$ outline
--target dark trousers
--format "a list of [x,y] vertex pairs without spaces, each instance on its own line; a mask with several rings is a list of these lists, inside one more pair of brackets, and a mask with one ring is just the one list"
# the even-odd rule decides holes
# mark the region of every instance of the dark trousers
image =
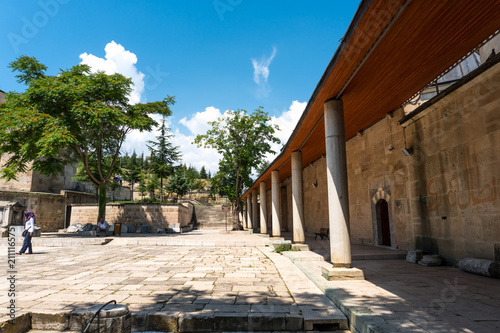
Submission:
[[29,250],[28,253],[33,253],[32,248],[32,242],[31,244],[32,237],[28,231],[24,239],[23,245],[20,251],[18,252],[23,253],[26,251],[27,248]]

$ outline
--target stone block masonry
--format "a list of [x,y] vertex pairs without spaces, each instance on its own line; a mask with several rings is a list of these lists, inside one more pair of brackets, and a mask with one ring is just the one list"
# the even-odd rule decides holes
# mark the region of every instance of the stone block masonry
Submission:
[[94,195],[81,192],[63,191],[59,194],[27,192],[22,192],[0,191],[0,201],[13,201],[18,202],[27,209],[35,212],[37,226],[41,227],[43,232],[54,231],[64,228],[66,210],[66,206],[75,203],[89,203],[97,201]]
[[[346,142],[350,225],[350,237],[352,243],[385,246],[407,250],[421,249],[426,253],[438,254],[449,263],[456,263],[466,257],[495,260],[495,246],[500,238],[498,219],[500,212],[500,179],[498,171],[500,167],[500,62],[467,82],[456,86],[441,98],[421,106],[422,111],[402,124],[398,123],[405,115],[401,108],[376,122]],[[311,235],[323,228],[329,228],[326,177],[326,159],[322,157],[303,168],[304,214],[306,234]],[[286,229],[291,203],[290,178],[281,182],[282,229]],[[413,149],[413,155],[405,156],[401,151],[404,147]],[[270,191],[268,191],[267,202],[268,217],[270,217]]]
[[[187,226],[191,221],[193,213],[193,204],[188,204],[185,206],[181,204],[148,204],[126,203],[111,203],[106,206],[106,220],[109,224],[120,223],[128,225],[151,225],[151,230],[170,228],[175,224],[180,224],[180,227]],[[71,218],[72,224],[77,223],[89,223],[96,224],[98,216],[98,208],[97,204],[73,204],[71,212]]]

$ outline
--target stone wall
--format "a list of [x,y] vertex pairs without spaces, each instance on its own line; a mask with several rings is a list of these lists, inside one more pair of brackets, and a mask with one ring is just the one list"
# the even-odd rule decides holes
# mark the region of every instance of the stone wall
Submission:
[[192,203],[186,203],[188,204],[184,204],[178,205],[179,212],[178,223],[179,221],[181,227],[186,226],[192,221],[193,217],[194,205],[190,204]]
[[271,190],[267,190],[266,195],[266,199],[267,219],[267,229],[269,234],[272,234],[272,192]]
[[[32,175],[32,171],[30,170],[25,173],[19,173],[17,176],[17,180],[13,180],[7,181],[0,177],[0,190],[5,191],[16,191],[27,192],[31,191]],[[9,154],[0,155],[0,171],[7,162],[10,156]]]
[[[396,123],[403,115],[399,109],[392,118],[387,117],[365,130],[362,136],[355,137],[348,141],[347,146],[351,231],[352,241],[360,243],[377,244],[375,208],[378,200],[384,199],[389,203],[390,228],[392,232],[392,246],[409,250],[417,248],[443,256],[448,262],[455,262],[467,256],[494,260],[494,244],[500,240],[500,228],[497,220],[500,215],[499,177],[500,163],[500,64],[494,67],[432,105],[419,115],[405,129]],[[414,154],[406,158],[401,152],[406,138],[407,146],[414,148]]]
[[[154,232],[156,227],[164,229],[170,227],[180,222],[180,226],[187,226],[191,220],[193,207],[190,203],[186,206],[179,204],[147,204],[125,203],[111,203],[106,205],[106,221],[111,224],[116,223],[121,223],[129,225],[140,225],[147,224],[152,226]],[[72,214],[71,218],[72,224],[79,223],[88,223],[97,224],[98,212],[98,208],[97,204],[89,205],[84,205],[76,204],[72,206]]]
[[16,201],[25,206],[27,210],[32,210],[35,214],[37,226],[41,226],[43,232],[54,231],[65,228],[66,206],[76,202],[81,203],[95,202],[96,200],[95,196],[78,192],[62,191],[61,194],[36,193],[32,192],[18,192],[0,191],[0,201]]
[[380,245],[375,235],[376,227],[376,205],[381,198],[388,202],[392,217],[390,221],[393,238],[392,248],[412,249],[414,245],[411,220],[409,191],[412,185],[409,174],[409,167],[415,157],[405,157],[401,151],[404,147],[403,128],[396,123],[403,115],[401,108],[393,114],[392,118],[386,117],[366,130],[359,136],[353,138],[347,142],[347,160],[351,230],[352,242],[365,244]]
[[[17,180],[6,181],[5,179],[0,179],[0,190],[8,191],[37,192],[41,192],[58,193],[62,190],[79,190],[81,184],[73,181],[72,178],[76,171],[76,165],[70,165],[65,167],[64,172],[58,175],[52,176],[45,176],[36,171],[30,169],[24,173],[19,173],[17,176]],[[8,160],[10,156],[9,154],[5,154],[0,157],[0,169]]]
[[69,165],[64,167],[64,172],[54,176],[45,176],[36,171],[30,171],[32,176],[31,181],[31,186],[30,191],[35,192],[45,192],[58,193],[62,190],[77,190],[79,185],[78,183],[73,181],[72,179],[76,172],[76,165]]
[[303,169],[304,218],[306,222],[305,225],[305,233],[311,235],[323,228],[329,228],[327,197],[326,170],[326,158],[322,157],[320,159],[314,162]]
[[450,261],[456,261],[465,257],[475,257],[494,260],[494,244],[500,241],[500,172],[500,63],[430,107],[427,113],[414,119],[414,123],[406,128],[408,144],[414,147],[415,151],[408,166],[410,211],[415,246],[437,252]]
[[[500,243],[500,122],[500,64],[497,64],[468,83],[428,107],[403,128],[398,122],[404,115],[401,109],[375,123],[347,142],[347,163],[349,184],[350,226],[351,239],[353,243],[380,245],[377,205],[381,200],[387,201],[391,247],[409,250],[417,248],[443,256],[449,262],[456,262],[465,257],[475,257],[494,260],[494,243]],[[307,235],[316,232],[322,227],[329,227],[328,217],[326,171],[326,158],[322,158],[303,169],[305,229]],[[406,147],[415,149],[413,155],[407,158],[401,151],[405,146],[406,139]],[[271,221],[271,208],[270,191],[268,191],[268,214]],[[281,184],[288,187],[288,179]],[[280,205],[291,210],[290,205]]]

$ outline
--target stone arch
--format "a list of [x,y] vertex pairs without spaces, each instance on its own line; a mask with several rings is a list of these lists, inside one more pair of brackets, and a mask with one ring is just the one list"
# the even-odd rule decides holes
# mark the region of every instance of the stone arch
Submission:
[[395,242],[393,222],[392,211],[392,206],[390,190],[390,186],[386,185],[372,190],[371,193],[372,216],[374,244],[380,246],[395,247]]

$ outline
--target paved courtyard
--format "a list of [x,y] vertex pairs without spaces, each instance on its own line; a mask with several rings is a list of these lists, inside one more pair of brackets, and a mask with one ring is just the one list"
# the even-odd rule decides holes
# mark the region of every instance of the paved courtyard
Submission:
[[[270,240],[254,235],[231,235],[199,231],[184,235],[157,237],[116,237],[105,245],[85,245],[98,238],[60,239],[41,238],[36,240],[40,245],[47,244],[52,246],[34,246],[35,254],[16,256],[17,280],[17,315],[27,312],[40,313],[61,313],[81,310],[113,300],[126,305],[136,317],[141,314],[166,312],[178,316],[183,313],[231,314],[232,319],[248,322],[254,318],[254,324],[268,330],[259,321],[263,314],[272,314],[277,319],[276,330],[288,329],[294,331],[303,326],[313,308],[322,308],[334,319],[345,318],[329,299],[288,259],[272,251],[266,244]],[[6,320],[8,301],[6,290],[2,288],[0,311],[3,315],[1,322]],[[164,245],[175,240],[177,245],[169,246]],[[57,246],[61,242],[74,245]]]
[[[207,316],[223,316],[228,323],[250,323],[264,331],[285,330],[295,331],[298,327],[319,328],[311,325],[325,319],[339,323],[345,318],[338,308],[344,312],[360,331],[369,329],[374,332],[500,332],[500,284],[498,280],[466,273],[452,267],[425,267],[407,263],[403,260],[354,260],[353,265],[364,270],[366,281],[327,281],[321,277],[321,266],[328,265],[321,255],[308,251],[279,254],[272,252],[269,239],[251,234],[223,234],[212,231],[194,231],[180,235],[162,235],[112,237],[108,244],[103,238],[58,237],[50,234],[35,240],[34,255],[16,256],[17,316],[27,312],[40,313],[67,313],[81,310],[113,300],[128,306],[136,318],[149,314],[168,314],[180,318],[192,313]],[[9,299],[7,295],[8,284],[4,280],[0,297],[0,321],[7,320]],[[368,259],[371,251],[378,257],[387,255],[387,250],[366,248],[358,250],[358,257]],[[7,254],[4,242],[1,251]],[[270,317],[275,321],[269,324]]]

